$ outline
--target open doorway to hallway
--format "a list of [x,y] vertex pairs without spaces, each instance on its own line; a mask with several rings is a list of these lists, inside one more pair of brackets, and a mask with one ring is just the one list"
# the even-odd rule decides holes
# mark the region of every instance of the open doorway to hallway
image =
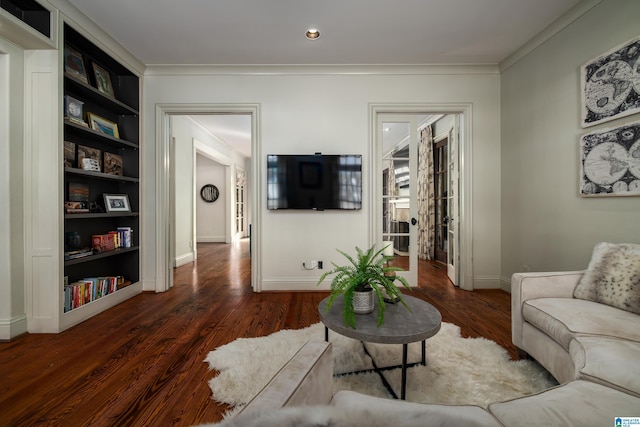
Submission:
[[252,127],[250,114],[215,113],[207,114],[170,115],[171,152],[170,161],[171,178],[170,193],[172,215],[171,234],[171,258],[173,267],[177,267],[197,260],[199,243],[233,243],[249,237],[251,210],[248,176],[251,166]]

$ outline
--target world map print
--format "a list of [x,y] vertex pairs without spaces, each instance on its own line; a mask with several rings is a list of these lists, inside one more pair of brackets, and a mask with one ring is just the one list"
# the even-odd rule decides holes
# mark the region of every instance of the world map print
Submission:
[[582,67],[583,127],[591,126],[598,123],[629,115],[640,111],[640,36],[589,62]]
[[640,196],[640,121],[612,129],[604,130],[583,135],[580,142],[581,152],[581,171],[580,194],[584,196]]

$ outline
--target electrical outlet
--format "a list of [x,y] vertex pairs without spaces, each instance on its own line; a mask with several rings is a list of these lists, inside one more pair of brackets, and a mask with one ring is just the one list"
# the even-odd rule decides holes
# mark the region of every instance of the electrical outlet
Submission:
[[318,261],[317,266],[318,269],[323,269],[323,261]]

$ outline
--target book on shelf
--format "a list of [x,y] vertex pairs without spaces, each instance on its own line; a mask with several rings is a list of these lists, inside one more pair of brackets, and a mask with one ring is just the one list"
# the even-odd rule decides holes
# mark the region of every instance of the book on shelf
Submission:
[[83,248],[83,249],[71,251],[64,252],[64,260],[70,260],[84,257],[93,255],[94,251],[90,248]]
[[127,286],[132,283],[125,280],[123,276],[108,276],[106,277],[90,277],[79,280],[64,286],[64,313],[101,298]]

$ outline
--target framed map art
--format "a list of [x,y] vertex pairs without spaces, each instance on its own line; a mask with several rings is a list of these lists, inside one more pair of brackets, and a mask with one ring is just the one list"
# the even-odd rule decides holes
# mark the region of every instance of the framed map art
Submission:
[[640,121],[613,128],[596,131],[582,135],[580,141],[581,162],[580,167],[580,195],[584,197],[617,196],[640,196]]
[[582,113],[582,128],[640,112],[640,36],[631,40],[588,62],[582,66],[581,73]]

